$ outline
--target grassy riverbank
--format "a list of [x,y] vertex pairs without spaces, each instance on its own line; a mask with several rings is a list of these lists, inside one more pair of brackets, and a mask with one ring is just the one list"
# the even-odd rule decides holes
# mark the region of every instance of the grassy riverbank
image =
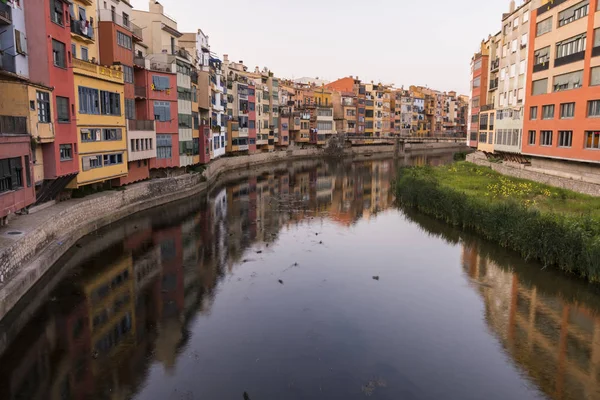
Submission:
[[464,162],[460,162],[448,166],[403,168],[400,172],[395,187],[397,198],[401,202],[453,225],[472,230],[489,240],[495,241],[504,247],[516,250],[526,259],[538,259],[546,265],[556,266],[567,272],[574,273],[596,282],[600,281],[600,199],[530,181],[503,176],[487,168]]

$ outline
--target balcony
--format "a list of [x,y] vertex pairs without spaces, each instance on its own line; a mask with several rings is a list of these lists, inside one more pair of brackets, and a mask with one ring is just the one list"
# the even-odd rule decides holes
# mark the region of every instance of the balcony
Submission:
[[548,70],[550,66],[550,64],[549,60],[534,65],[533,68],[533,73],[540,72],[546,70]]
[[493,72],[498,70],[499,68],[500,62],[499,58],[496,58],[496,59],[492,61],[490,71]]
[[0,134],[24,135],[28,134],[27,121],[27,117],[4,116],[0,115]]
[[581,52],[574,53],[567,56],[562,57],[554,59],[554,67],[556,67],[568,64],[582,60],[584,60],[585,56],[585,51],[581,51]]
[[143,99],[147,97],[147,87],[145,86],[135,86],[134,91],[135,97],[138,98]]
[[134,58],[134,66],[141,68],[145,68],[146,66],[144,57],[136,56]]
[[118,83],[123,83],[123,72],[115,68],[103,66],[98,65],[91,62],[82,60],[77,58],[72,58],[72,64],[74,73],[79,74],[90,76],[99,79],[112,81]]
[[85,42],[89,43],[93,43],[95,39],[94,36],[94,28],[89,20],[71,20],[71,33],[80,36]]
[[155,131],[155,121],[153,120],[128,120],[128,127],[129,131]]
[[543,5],[537,9],[537,15],[539,16],[544,13],[554,8],[567,1],[568,0],[553,0],[553,1]]
[[[496,90],[498,87],[499,82],[499,78],[495,78],[490,81],[490,91],[492,90]],[[448,112],[447,110],[446,112]]]
[[482,105],[480,108],[480,112],[482,112],[489,111],[494,109],[494,104],[485,104],[487,105]]
[[12,25],[12,9],[9,5],[2,2],[0,2],[0,25]]
[[163,48],[162,52],[168,54],[176,56],[184,59],[190,62],[192,61],[192,58],[189,52],[184,48],[183,48],[176,46],[167,46]]

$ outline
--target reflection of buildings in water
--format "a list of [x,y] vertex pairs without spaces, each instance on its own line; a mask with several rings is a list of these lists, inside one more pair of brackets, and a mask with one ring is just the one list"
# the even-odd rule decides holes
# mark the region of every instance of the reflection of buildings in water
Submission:
[[489,284],[491,287],[477,285],[478,291],[484,298],[486,311],[486,320],[512,357],[528,374],[544,393],[553,399],[592,399],[600,398],[600,317],[593,311],[583,305],[567,301],[558,296],[546,294],[536,286],[521,282],[517,273],[505,271],[487,258],[479,256],[477,248],[463,246],[463,268],[470,278]]

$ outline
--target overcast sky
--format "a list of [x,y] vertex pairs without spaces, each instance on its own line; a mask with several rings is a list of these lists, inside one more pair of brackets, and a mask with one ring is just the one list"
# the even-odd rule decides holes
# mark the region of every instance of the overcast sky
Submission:
[[[231,60],[242,60],[250,68],[267,66],[276,76],[288,78],[317,77],[331,80],[350,75],[358,76],[365,81],[372,80],[393,83],[397,86],[424,85],[443,91],[455,90],[462,94],[469,94],[469,61],[481,40],[489,34],[499,32],[501,25],[501,14],[508,11],[510,0],[302,0],[229,0],[225,1],[187,0],[162,0],[165,12],[176,19],[179,31],[194,32],[199,28],[209,35],[211,50],[219,55],[228,54]],[[130,0],[135,9],[148,10],[148,0]]]

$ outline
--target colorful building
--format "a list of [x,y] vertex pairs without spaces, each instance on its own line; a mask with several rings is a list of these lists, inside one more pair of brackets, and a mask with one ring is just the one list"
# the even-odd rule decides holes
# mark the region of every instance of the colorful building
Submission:
[[479,141],[479,116],[481,104],[483,94],[485,100],[487,96],[488,79],[489,47],[488,41],[482,41],[480,45],[480,50],[471,58],[471,102],[469,106],[469,115],[468,142],[469,146],[476,148]]
[[596,120],[600,115],[600,25],[597,12],[600,6],[598,0],[584,1],[563,1],[547,2],[536,9],[532,9],[529,23],[532,34],[529,56],[530,62],[527,69],[527,81],[526,90],[527,108],[525,112],[524,133],[522,141],[522,151],[524,155],[532,156],[531,164],[551,164],[551,160],[560,160],[564,168],[575,169],[594,163],[599,163],[600,135],[600,126]]
[[[41,203],[56,198],[79,171],[80,167],[76,155],[78,141],[75,114],[75,95],[72,59],[70,12],[70,3],[57,0],[47,0],[38,6],[29,7],[23,2],[27,32],[27,40],[29,77],[32,81],[54,89],[49,96],[41,94],[38,103],[36,94],[36,107],[39,122],[49,126],[39,132],[36,154],[43,156],[36,159],[36,163],[43,163],[43,182],[37,186],[37,201]],[[48,127],[52,125],[52,133]],[[5,6],[0,2],[0,7]]]

